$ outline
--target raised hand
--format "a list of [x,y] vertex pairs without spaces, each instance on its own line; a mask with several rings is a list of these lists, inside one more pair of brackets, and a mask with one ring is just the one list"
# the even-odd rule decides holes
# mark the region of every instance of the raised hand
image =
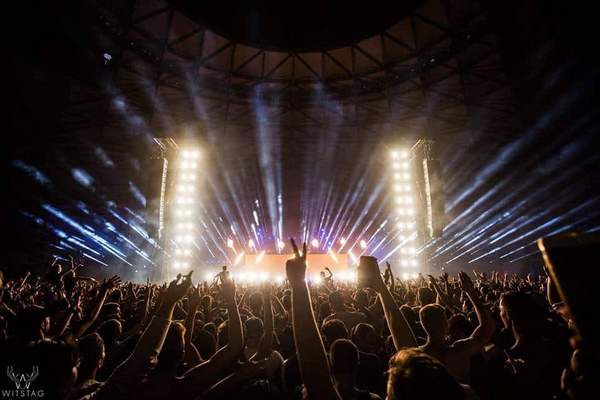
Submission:
[[475,292],[475,289],[472,281],[469,276],[465,273],[461,271],[460,273],[459,271],[459,284],[461,289],[468,294]]
[[120,277],[117,275],[113,276],[107,280],[106,279],[103,281],[102,288],[106,290],[114,289],[120,285],[121,281]]
[[200,291],[200,289],[196,287],[190,287],[189,291],[188,292],[189,308],[190,310],[198,308],[201,302],[202,298]]
[[227,275],[223,275],[220,277],[221,283],[221,288],[222,296],[227,304],[235,304],[235,299],[236,293],[235,288],[235,284],[231,278]]
[[[168,304],[174,304],[182,298],[187,292],[192,285],[191,279],[192,271],[188,275],[181,277],[181,275],[178,275],[177,279],[172,281],[167,288],[164,299]],[[181,280],[181,283],[178,282]]]
[[301,255],[299,251],[294,239],[290,239],[291,244],[294,252],[295,257],[291,259],[286,262],[286,275],[288,280],[292,286],[295,285],[302,284],[305,282],[306,272],[306,267],[307,247],[305,241],[303,244],[303,250]]
[[435,288],[436,286],[437,288],[437,282],[434,276],[433,276],[429,274],[427,275],[429,283]]

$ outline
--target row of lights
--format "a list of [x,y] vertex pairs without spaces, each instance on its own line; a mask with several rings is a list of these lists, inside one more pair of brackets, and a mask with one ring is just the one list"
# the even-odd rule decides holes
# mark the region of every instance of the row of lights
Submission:
[[414,271],[418,268],[417,249],[409,243],[416,237],[416,216],[414,194],[411,176],[411,166],[408,151],[396,149],[391,151],[392,181],[392,186],[394,194],[394,218],[398,232],[398,239],[400,242],[400,265],[404,271],[400,276],[404,279],[416,278],[419,274]]
[[175,247],[173,251],[173,256],[172,269],[176,271],[185,271],[190,269],[194,237],[194,232],[195,226],[191,219],[194,215],[194,206],[197,200],[196,196],[197,188],[196,186],[197,178],[196,172],[198,168],[198,161],[200,157],[200,152],[196,149],[185,149],[180,151],[176,166],[175,196],[173,200],[174,205],[173,210],[174,217],[173,222]]
[[[268,273],[263,271],[263,272],[250,271],[248,272],[234,272],[230,273],[231,278],[237,282],[244,283],[251,283],[274,282],[280,284],[286,279],[283,275],[276,275],[272,276]],[[333,279],[344,282],[353,283],[357,282],[357,276],[356,271],[344,271],[338,272],[333,275]],[[323,281],[322,277],[318,274],[314,274],[307,278],[310,283],[317,285],[321,284]],[[403,280],[414,279],[418,277],[418,273],[415,272],[411,273],[405,272],[400,275]],[[204,279],[208,282],[213,280],[215,275],[211,272],[207,272]]]
[[[310,243],[311,247],[316,249],[320,248],[320,244],[319,239],[313,238]],[[230,238],[226,242],[226,246],[231,249],[235,249],[235,245],[234,240]],[[256,249],[255,243],[253,239],[249,239],[247,246],[251,249]],[[368,245],[365,240],[360,240],[359,245],[362,250],[366,249]],[[285,247],[285,243],[279,240],[277,243],[278,250],[283,250]],[[345,238],[340,238],[339,242],[342,247],[348,242]]]

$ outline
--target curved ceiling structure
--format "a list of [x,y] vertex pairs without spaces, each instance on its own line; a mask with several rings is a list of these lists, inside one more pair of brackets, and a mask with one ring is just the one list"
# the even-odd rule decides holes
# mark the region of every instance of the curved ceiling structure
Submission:
[[[434,268],[463,262],[486,266],[538,261],[534,238],[567,229],[593,230],[598,224],[598,196],[593,190],[593,162],[599,158],[589,145],[594,133],[585,111],[593,101],[594,73],[581,66],[579,56],[588,51],[583,44],[574,46],[577,29],[562,37],[543,6],[515,0],[505,4],[472,0],[370,1],[359,8],[350,2],[334,1],[277,2],[162,0],[87,0],[58,7],[32,6],[25,12],[29,19],[16,36],[25,43],[11,56],[18,96],[13,104],[14,138],[21,143],[11,151],[12,185],[36,196],[13,196],[14,207],[43,234],[43,243],[82,242],[108,259],[115,254],[82,239],[82,232],[95,232],[122,249],[149,243],[139,224],[151,226],[152,187],[158,180],[152,138],[161,137],[199,141],[206,150],[206,208],[203,212],[203,261],[226,259],[225,238],[234,237],[243,245],[256,227],[271,240],[289,235],[340,235],[377,238],[374,253],[388,254],[394,246],[387,218],[391,194],[385,185],[385,147],[412,144],[418,137],[435,140],[443,169],[447,225],[444,236],[426,248]],[[587,85],[570,85],[580,75]]]

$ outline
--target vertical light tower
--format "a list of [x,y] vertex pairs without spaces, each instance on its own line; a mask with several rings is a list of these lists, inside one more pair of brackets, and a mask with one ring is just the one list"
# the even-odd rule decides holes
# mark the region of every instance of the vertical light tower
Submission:
[[197,175],[199,168],[200,151],[196,148],[188,147],[175,152],[175,169],[170,187],[171,195],[169,196],[170,226],[169,244],[170,262],[165,264],[168,279],[172,278],[179,273],[187,273],[193,268],[192,261],[195,246],[194,239],[197,233],[195,221],[197,220],[196,211],[198,203],[197,187],[199,179]]
[[413,278],[417,277],[420,270],[416,247],[417,237],[415,197],[414,182],[411,171],[411,162],[408,151],[404,149],[395,149],[391,151],[392,181],[392,186],[394,194],[394,218],[397,229],[398,246],[400,273],[400,277],[404,279]]

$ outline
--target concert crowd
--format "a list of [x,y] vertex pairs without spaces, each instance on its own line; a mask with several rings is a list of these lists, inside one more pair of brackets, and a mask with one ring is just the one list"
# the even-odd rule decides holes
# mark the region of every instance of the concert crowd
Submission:
[[354,400],[380,399],[399,400],[477,399],[486,400],[523,399],[591,399],[598,395],[597,386],[590,378],[597,365],[588,366],[574,341],[570,318],[549,278],[543,274],[522,276],[495,271],[432,275],[406,280],[395,277],[389,265],[375,272],[368,286],[338,279],[326,270],[319,283],[306,280],[305,249],[299,252],[294,243],[295,257],[287,262],[285,282],[236,283],[225,269],[209,282],[198,282],[191,273],[164,284],[123,282],[117,275],[101,281],[78,274],[78,265],[53,263],[44,275],[35,277],[28,273],[8,281],[0,274],[0,395],[4,398],[85,399],[331,399]]

